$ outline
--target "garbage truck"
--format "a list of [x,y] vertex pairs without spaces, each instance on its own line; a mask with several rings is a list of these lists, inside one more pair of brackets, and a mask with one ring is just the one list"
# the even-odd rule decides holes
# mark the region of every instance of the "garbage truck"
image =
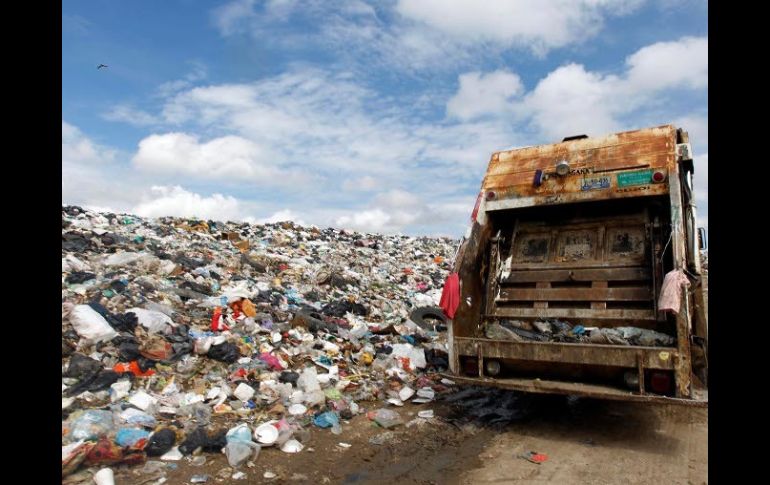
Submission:
[[449,378],[463,384],[492,386],[534,393],[559,394],[618,400],[699,405],[707,405],[707,374],[708,324],[700,255],[706,244],[704,229],[698,228],[693,181],[695,165],[688,133],[672,124],[596,137],[571,136],[558,143],[493,152],[471,216],[471,223],[458,248],[453,265],[457,297],[448,329]]

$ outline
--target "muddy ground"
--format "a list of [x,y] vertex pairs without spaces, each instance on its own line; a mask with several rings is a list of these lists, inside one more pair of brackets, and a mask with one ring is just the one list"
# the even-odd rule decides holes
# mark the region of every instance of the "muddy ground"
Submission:
[[[342,435],[333,435],[330,430],[311,427],[311,436],[305,449],[297,454],[287,454],[273,448],[264,448],[251,466],[243,466],[246,480],[235,480],[224,455],[205,453],[206,463],[195,467],[187,457],[153,473],[142,472],[142,466],[115,468],[117,485],[155,484],[164,475],[168,485],[189,484],[195,475],[208,475],[207,484],[275,483],[396,484],[556,483],[629,484],[654,483],[683,484],[703,484],[708,482],[707,410],[703,408],[576,399],[554,396],[523,395],[508,391],[471,388],[452,394],[438,402],[396,408],[407,424],[420,410],[433,409],[437,417],[426,422],[398,426],[389,433],[360,414],[344,425]],[[531,463],[520,456],[529,450],[545,454],[548,460],[541,464]],[[263,478],[266,471],[276,475],[274,479]]]

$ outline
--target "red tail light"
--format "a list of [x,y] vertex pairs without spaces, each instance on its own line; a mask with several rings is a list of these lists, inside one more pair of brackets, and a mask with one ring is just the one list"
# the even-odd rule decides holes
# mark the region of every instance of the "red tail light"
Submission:
[[666,177],[663,171],[655,171],[652,176],[652,178],[653,182],[658,183],[662,182],[664,181]]
[[655,371],[657,372],[651,372],[650,377],[650,387],[652,391],[658,394],[665,394],[663,395],[671,394],[672,390],[672,379],[670,373]]
[[486,195],[487,200],[492,200],[496,198],[496,193],[493,191],[488,191]]

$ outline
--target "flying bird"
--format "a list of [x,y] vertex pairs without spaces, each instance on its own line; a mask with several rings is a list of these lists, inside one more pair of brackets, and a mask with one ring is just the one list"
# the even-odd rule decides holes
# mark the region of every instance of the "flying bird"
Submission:
[[97,69],[107,68],[108,66],[104,64],[99,64],[97,67]]

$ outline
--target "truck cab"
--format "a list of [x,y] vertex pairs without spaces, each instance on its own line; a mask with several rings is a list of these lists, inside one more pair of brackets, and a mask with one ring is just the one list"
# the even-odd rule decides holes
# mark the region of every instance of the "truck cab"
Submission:
[[[537,393],[553,393],[621,400],[703,405],[707,402],[707,365],[708,327],[700,253],[706,238],[697,228],[693,183],[694,163],[688,134],[672,124],[592,138],[581,136],[566,138],[560,143],[493,152],[472,214],[470,226],[458,250],[454,265],[460,284],[459,306],[449,326],[450,376],[461,383],[486,385]],[[664,290],[678,296],[678,309],[664,311],[658,306]]]

